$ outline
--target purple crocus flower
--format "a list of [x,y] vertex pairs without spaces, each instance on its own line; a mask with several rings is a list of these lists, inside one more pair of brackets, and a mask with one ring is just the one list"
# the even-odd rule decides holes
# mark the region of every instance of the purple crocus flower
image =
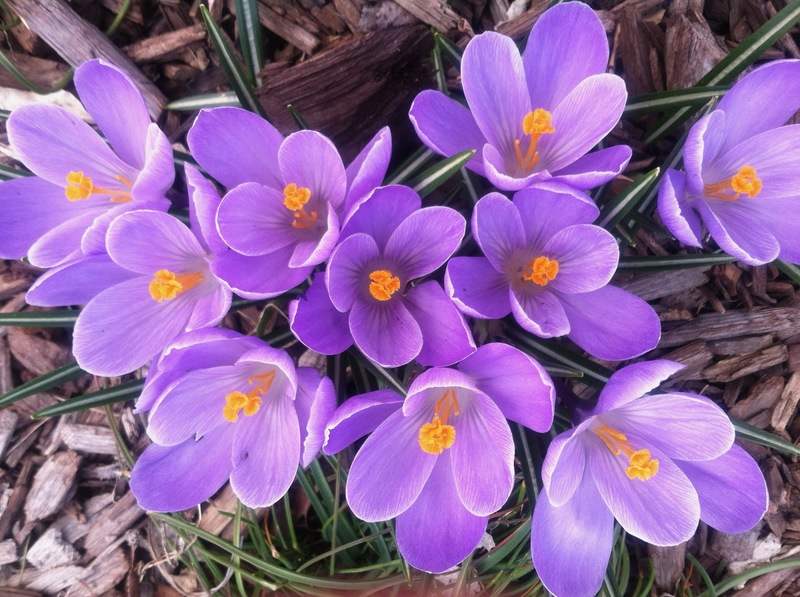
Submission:
[[554,177],[576,188],[589,189],[609,181],[623,171],[632,155],[629,146],[615,146],[586,154],[613,129],[622,114],[627,97],[624,81],[615,75],[605,73],[609,59],[608,41],[602,24],[592,9],[580,2],[566,2],[551,8],[539,18],[532,30],[522,58],[511,38],[491,31],[477,36],[467,44],[461,63],[462,84],[468,108],[438,91],[425,91],[418,95],[410,109],[410,117],[421,140],[431,149],[446,156],[468,149],[477,149],[478,153],[466,166],[486,177],[500,190],[519,190],[539,181]]
[[724,412],[711,401],[697,394],[671,393],[642,396],[684,366],[674,362],[658,360],[629,365],[614,373],[601,393],[596,407],[578,426],[557,436],[550,445],[542,469],[544,490],[538,495],[532,521],[532,553],[534,566],[547,589],[559,597],[595,596],[601,585],[612,548],[614,518],[630,534],[654,545],[675,545],[688,540],[694,533],[700,519],[724,533],[746,532],[758,522],[767,508],[766,484],[757,464],[744,450],[734,444],[734,429]]
[[684,171],[668,170],[660,187],[658,211],[664,224],[681,243],[701,248],[704,226],[720,248],[735,258],[752,265],[768,263],[777,258],[794,263],[800,263],[800,237],[796,228],[800,219],[800,202],[797,198],[800,185],[800,124],[784,125],[800,108],[800,60],[783,60],[772,62],[754,70],[739,81],[727,92],[714,111],[700,119],[690,130],[683,151]]
[[655,312],[645,301],[626,291],[608,284],[617,267],[619,252],[615,239],[604,229],[590,224],[598,215],[598,209],[585,195],[566,186],[549,182],[516,193],[512,202],[499,193],[491,193],[480,199],[473,212],[472,225],[473,234],[485,257],[454,257],[448,264],[444,282],[449,294],[464,313],[477,318],[498,319],[511,313],[522,327],[535,335],[546,338],[566,335],[594,357],[610,360],[625,360],[644,353],[656,346],[660,337],[660,322]]
[[392,367],[403,365],[415,359],[423,365],[449,365],[462,359],[476,349],[471,333],[463,317],[437,281],[413,282],[439,268],[457,249],[463,237],[466,224],[464,218],[455,210],[440,206],[421,208],[420,196],[408,187],[393,185],[376,189],[353,213],[342,230],[343,239],[331,255],[324,278],[317,274],[304,298],[291,304],[289,313],[292,331],[307,346],[324,354],[339,354],[354,342],[367,357],[383,366]]
[[237,108],[219,108],[201,111],[187,136],[188,143],[193,155],[204,169],[229,190],[218,207],[217,228],[226,245],[236,253],[247,258],[249,268],[237,268],[220,273],[232,287],[251,297],[270,297],[278,295],[302,282],[311,272],[314,266],[324,262],[337,242],[341,225],[349,214],[384,178],[391,155],[391,136],[388,128],[382,128],[346,169],[332,141],[318,132],[307,130],[296,132],[285,138],[266,120],[250,112]]
[[256,338],[242,336],[226,330],[200,330],[179,338],[159,360],[157,369],[148,376],[146,391],[137,408],[152,407],[146,432],[155,443],[143,452],[132,471],[130,484],[140,506],[145,510],[167,512],[189,509],[211,497],[228,479],[240,500],[249,507],[264,507],[273,504],[285,494],[294,479],[298,465],[308,466],[321,447],[325,422],[335,407],[335,392],[331,380],[312,368],[296,368],[288,354],[268,346]]
[[541,433],[549,429],[553,420],[555,391],[550,377],[536,361],[514,348],[498,342],[484,345],[455,368],[436,368],[427,370],[414,380],[404,401],[393,391],[383,390],[350,398],[332,416],[326,430],[324,452],[335,453],[369,432],[371,433],[356,455],[349,472],[346,489],[347,501],[353,513],[368,523],[396,518],[397,545],[404,558],[414,567],[431,572],[443,572],[460,562],[477,547],[486,529],[487,517],[501,508],[510,495],[514,481],[514,445],[507,418]]
[[170,204],[164,195],[175,179],[171,144],[158,126],[152,123],[142,96],[134,84],[121,70],[101,60],[92,60],[81,65],[75,72],[74,82],[83,104],[109,142],[111,147],[86,123],[60,107],[44,105],[27,105],[14,110],[7,123],[9,142],[15,156],[36,175],[0,183],[0,230],[0,258],[17,259],[27,255],[32,265],[48,268],[76,260],[83,254],[103,252],[106,229],[116,216],[129,210],[143,208],[166,210]]

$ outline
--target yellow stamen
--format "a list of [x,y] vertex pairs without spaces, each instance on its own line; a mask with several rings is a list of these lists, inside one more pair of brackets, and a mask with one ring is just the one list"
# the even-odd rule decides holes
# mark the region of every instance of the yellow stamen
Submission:
[[760,193],[763,187],[762,180],[758,177],[755,167],[748,165],[744,165],[739,169],[735,175],[728,179],[712,184],[706,184],[704,188],[704,195],[726,201],[735,201],[739,199],[741,195],[745,195],[749,198],[754,198]]
[[602,425],[592,430],[601,439],[609,451],[615,456],[623,454],[628,457],[628,465],[625,470],[626,476],[630,479],[648,480],[657,474],[659,467],[659,460],[651,457],[651,452],[646,448],[635,450],[631,445],[626,435],[619,431],[606,425]]
[[423,424],[420,428],[418,436],[418,442],[421,449],[428,454],[438,455],[455,444],[456,432],[454,427],[448,424],[449,416],[459,416],[459,406],[455,389],[448,389],[436,403],[434,407],[434,414],[431,422]]
[[537,151],[538,143],[542,135],[555,133],[552,118],[552,113],[542,108],[538,108],[526,114],[523,119],[522,124],[523,133],[529,137],[527,149],[523,155],[521,139],[514,139],[514,151],[517,164],[524,172],[530,172],[538,164],[540,157]]
[[530,282],[540,286],[545,286],[556,278],[559,271],[559,262],[555,259],[551,259],[544,256],[538,256],[528,264],[528,271],[523,271],[522,276],[522,280]]
[[246,382],[253,387],[246,393],[238,390],[230,392],[225,398],[225,404],[223,407],[223,417],[230,422],[237,422],[240,410],[246,416],[251,416],[257,413],[262,404],[262,398],[269,390],[275,378],[275,371],[270,371],[249,377]]
[[149,292],[152,299],[157,302],[161,302],[172,300],[182,293],[187,291],[198,285],[203,279],[203,274],[199,272],[193,272],[181,274],[177,274],[169,270],[161,269],[154,273],[153,277],[148,286]]
[[299,186],[295,183],[290,183],[284,186],[283,193],[284,196],[283,203],[285,207],[293,212],[293,218],[292,227],[300,229],[306,229],[310,228],[316,224],[318,219],[318,211],[306,212],[305,205],[310,201],[311,195],[311,190],[307,187],[303,187]]
[[108,195],[111,202],[116,203],[125,203],[132,200],[130,191],[132,187],[132,182],[123,176],[116,176],[115,179],[125,187],[125,190],[119,189],[112,189],[95,186],[91,177],[87,176],[81,171],[70,171],[66,177],[65,195],[69,202],[79,201],[87,199],[93,195]]
[[369,287],[369,291],[372,297],[379,301],[388,301],[400,288],[401,284],[399,278],[387,270],[376,270],[371,272],[369,276],[370,282]]

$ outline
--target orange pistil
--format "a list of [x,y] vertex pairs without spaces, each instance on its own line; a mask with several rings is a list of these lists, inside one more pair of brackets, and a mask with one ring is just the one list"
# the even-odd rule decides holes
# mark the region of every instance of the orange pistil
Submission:
[[517,164],[523,172],[530,172],[538,164],[540,157],[537,151],[538,143],[541,137],[546,134],[551,134],[555,132],[552,120],[552,113],[542,108],[538,108],[524,115],[522,125],[523,131],[529,138],[527,149],[523,155],[521,139],[514,139],[514,151]]
[[203,279],[203,274],[199,272],[193,272],[178,274],[166,269],[162,269],[155,272],[148,286],[149,293],[152,299],[157,302],[162,302],[172,300],[181,294],[197,286]]
[[602,425],[592,430],[601,439],[609,451],[615,456],[622,454],[628,457],[628,465],[625,470],[626,476],[630,479],[648,480],[657,474],[659,467],[659,460],[652,458],[649,449],[634,450],[625,434],[606,425]]
[[306,229],[310,228],[316,224],[318,219],[318,212],[314,211],[306,212],[305,207],[311,198],[311,190],[307,187],[303,187],[299,186],[295,183],[289,183],[284,187],[283,192],[284,197],[283,203],[286,208],[293,212],[293,218],[292,227],[300,229]]
[[737,201],[743,194],[750,198],[755,198],[761,191],[763,187],[762,180],[758,177],[755,167],[748,165],[744,165],[739,169],[735,175],[728,179],[712,184],[706,184],[704,187],[704,195],[726,201]]
[[71,202],[85,200],[94,195],[106,195],[112,203],[126,203],[132,200],[131,194],[132,182],[122,175],[114,177],[125,189],[114,189],[99,187],[95,186],[91,177],[86,175],[81,171],[71,171],[66,175],[65,197]]
[[370,282],[369,287],[370,294],[375,300],[383,302],[390,300],[393,295],[400,289],[401,283],[399,278],[387,270],[374,270],[369,275]]
[[253,386],[247,393],[238,390],[230,392],[225,398],[225,404],[223,407],[223,417],[230,422],[237,422],[240,411],[246,416],[251,416],[257,413],[262,404],[262,398],[269,390],[275,378],[275,371],[269,371],[269,372],[252,376],[246,381]]
[[533,283],[539,286],[545,286],[556,278],[559,271],[559,262],[555,259],[551,259],[544,256],[538,256],[528,264],[528,270],[523,272],[521,277],[525,281]]
[[451,389],[445,391],[441,398],[435,404],[433,417],[431,422],[423,424],[420,428],[418,436],[418,442],[421,449],[428,454],[438,455],[455,444],[456,432],[454,427],[448,424],[449,416],[459,416],[459,405],[455,389]]

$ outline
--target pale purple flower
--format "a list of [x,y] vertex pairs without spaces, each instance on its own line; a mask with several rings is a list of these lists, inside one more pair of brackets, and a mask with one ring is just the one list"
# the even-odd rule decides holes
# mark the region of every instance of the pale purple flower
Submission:
[[212,496],[228,479],[241,502],[250,507],[267,507],[284,495],[294,479],[298,466],[306,466],[315,458],[322,444],[324,424],[335,407],[335,390],[331,380],[312,368],[296,368],[288,354],[268,346],[261,340],[224,330],[201,330],[178,338],[158,361],[148,377],[145,397],[139,399],[138,409],[151,408],[146,432],[155,443],[147,448],[139,458],[131,474],[131,489],[142,509],[163,512],[180,511],[193,507]]
[[644,353],[656,346],[660,337],[660,324],[657,314],[645,301],[622,289],[608,284],[617,267],[619,252],[615,239],[604,229],[590,224],[599,214],[597,207],[582,193],[564,185],[548,182],[516,193],[512,202],[499,193],[491,193],[480,199],[473,210],[472,225],[473,236],[483,251],[484,257],[455,257],[448,263],[444,286],[459,308],[466,314],[477,318],[498,319],[512,313],[517,322],[527,331],[544,338],[568,335],[571,340],[595,357],[608,360],[625,360]]
[[396,519],[397,546],[410,565],[429,572],[442,572],[461,562],[477,547],[485,531],[488,517],[504,505],[514,485],[514,445],[507,418],[541,433],[549,429],[553,419],[555,394],[551,378],[536,361],[509,345],[494,343],[484,345],[454,368],[436,368],[425,371],[414,380],[405,399],[388,389],[352,397],[333,414],[325,431],[324,452],[335,453],[365,435],[370,434],[357,453],[348,474],[346,494],[349,507],[356,516],[368,522]]
[[592,9],[580,2],[566,2],[549,9],[538,19],[531,32],[522,57],[511,38],[494,32],[487,32],[473,38],[466,47],[461,64],[462,85],[468,108],[438,91],[425,91],[418,95],[410,109],[410,117],[421,140],[434,151],[447,156],[470,148],[478,151],[467,167],[488,178],[500,190],[520,190],[537,181],[555,178],[578,189],[589,189],[607,182],[624,170],[631,156],[629,146],[615,146],[589,153],[618,123],[628,95],[622,78],[605,72],[609,61],[608,41],[602,24]]
[[81,255],[103,252],[106,229],[115,216],[127,211],[142,208],[166,210],[170,204],[164,194],[172,186],[174,175],[172,148],[166,136],[151,120],[142,96],[132,81],[119,69],[101,60],[91,60],[77,68],[74,79],[76,88],[84,106],[109,142],[111,147],[87,124],[63,108],[39,104],[27,105],[14,110],[7,123],[9,142],[14,155],[36,175],[0,182],[0,258],[17,259],[27,255],[32,265],[49,268],[79,259]]
[[376,189],[353,213],[342,230],[342,239],[331,256],[324,277],[317,273],[305,297],[290,304],[289,314],[292,331],[307,346],[324,354],[338,354],[354,343],[370,359],[383,366],[396,367],[415,360],[424,365],[440,366],[455,363],[474,351],[475,345],[470,331],[462,315],[435,280],[415,282],[437,270],[458,249],[467,223],[456,210],[441,206],[421,208],[421,198],[411,189],[397,184]]
[[391,135],[388,128],[381,129],[346,169],[332,141],[320,133],[308,130],[299,131],[284,138],[270,123],[257,115],[238,108],[217,108],[200,112],[187,137],[192,154],[206,171],[229,190],[218,207],[217,228],[226,245],[243,258],[236,260],[247,266],[220,270],[220,274],[238,293],[253,298],[278,296],[307,278],[314,266],[326,261],[338,239],[340,228],[348,215],[384,178],[391,155]]
[[754,459],[734,443],[734,429],[724,412],[710,400],[696,394],[670,393],[643,396],[684,366],[661,359],[628,365],[613,374],[601,393],[596,407],[578,426],[557,436],[550,445],[542,468],[543,489],[537,499],[532,521],[532,556],[535,569],[546,588],[559,597],[593,596],[600,589],[612,548],[614,519],[631,535],[657,546],[677,545],[692,537],[700,520],[721,531],[734,534],[751,529],[762,517],[767,507],[766,483]]
[[658,211],[664,224],[681,243],[701,248],[704,227],[722,250],[745,263],[757,266],[777,259],[800,264],[800,189],[800,125],[786,123],[800,108],[800,60],[780,60],[756,69],[744,77],[727,92],[714,111],[700,119],[690,130],[683,149],[684,171],[668,169],[660,188]]

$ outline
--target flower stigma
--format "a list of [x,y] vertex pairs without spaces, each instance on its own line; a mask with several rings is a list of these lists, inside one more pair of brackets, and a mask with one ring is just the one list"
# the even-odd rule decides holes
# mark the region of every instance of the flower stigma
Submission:
[[539,256],[529,262],[526,272],[524,269],[521,276],[523,281],[530,282],[539,286],[545,286],[556,278],[559,271],[559,262],[555,259],[551,259],[544,256]]
[[456,391],[452,388],[445,391],[441,398],[435,403],[432,421],[424,424],[419,428],[418,441],[421,450],[429,454],[438,455],[455,444],[456,432],[454,427],[448,424],[448,420],[451,415],[457,416],[460,414]]
[[305,207],[311,198],[311,190],[307,187],[303,187],[299,186],[295,183],[288,183],[283,190],[283,203],[286,208],[293,212],[293,218],[292,227],[300,229],[306,229],[310,228],[316,224],[318,219],[318,212],[314,211],[306,212]]
[[743,194],[750,198],[755,198],[761,191],[763,187],[762,180],[758,177],[756,169],[752,166],[748,165],[743,165],[731,178],[712,184],[706,184],[704,187],[704,195],[726,201],[737,201]]
[[126,189],[112,189],[95,186],[91,177],[87,176],[81,171],[70,171],[66,177],[65,195],[68,201],[73,202],[89,199],[92,195],[109,195],[111,203],[126,203],[132,200],[131,194],[132,182],[123,176],[117,176],[113,177]]
[[203,274],[199,272],[193,272],[182,274],[178,274],[166,269],[162,269],[155,272],[149,284],[148,288],[151,298],[155,301],[160,303],[166,301],[173,300],[179,295],[197,286],[203,279]]
[[255,375],[248,378],[247,381],[253,387],[246,393],[238,390],[228,393],[225,397],[225,404],[223,408],[223,417],[229,422],[237,422],[240,411],[246,416],[251,416],[257,413],[262,404],[262,398],[269,390],[275,378],[275,371],[268,371],[270,372]]
[[529,137],[527,149],[523,155],[521,139],[514,139],[514,151],[517,164],[524,172],[530,172],[538,164],[540,157],[537,151],[538,142],[543,135],[547,134],[551,134],[555,132],[552,120],[552,113],[542,108],[538,108],[524,115],[522,123],[523,133]]
[[649,449],[642,449],[636,450],[632,447],[625,434],[606,425],[602,425],[592,430],[603,442],[610,452],[615,456],[622,454],[628,457],[628,465],[625,469],[625,473],[629,479],[649,480],[656,475],[659,469],[659,460],[652,458]]
[[375,300],[383,302],[390,300],[393,295],[400,289],[401,284],[399,278],[387,270],[374,270],[369,275],[370,284],[369,289],[370,294]]

